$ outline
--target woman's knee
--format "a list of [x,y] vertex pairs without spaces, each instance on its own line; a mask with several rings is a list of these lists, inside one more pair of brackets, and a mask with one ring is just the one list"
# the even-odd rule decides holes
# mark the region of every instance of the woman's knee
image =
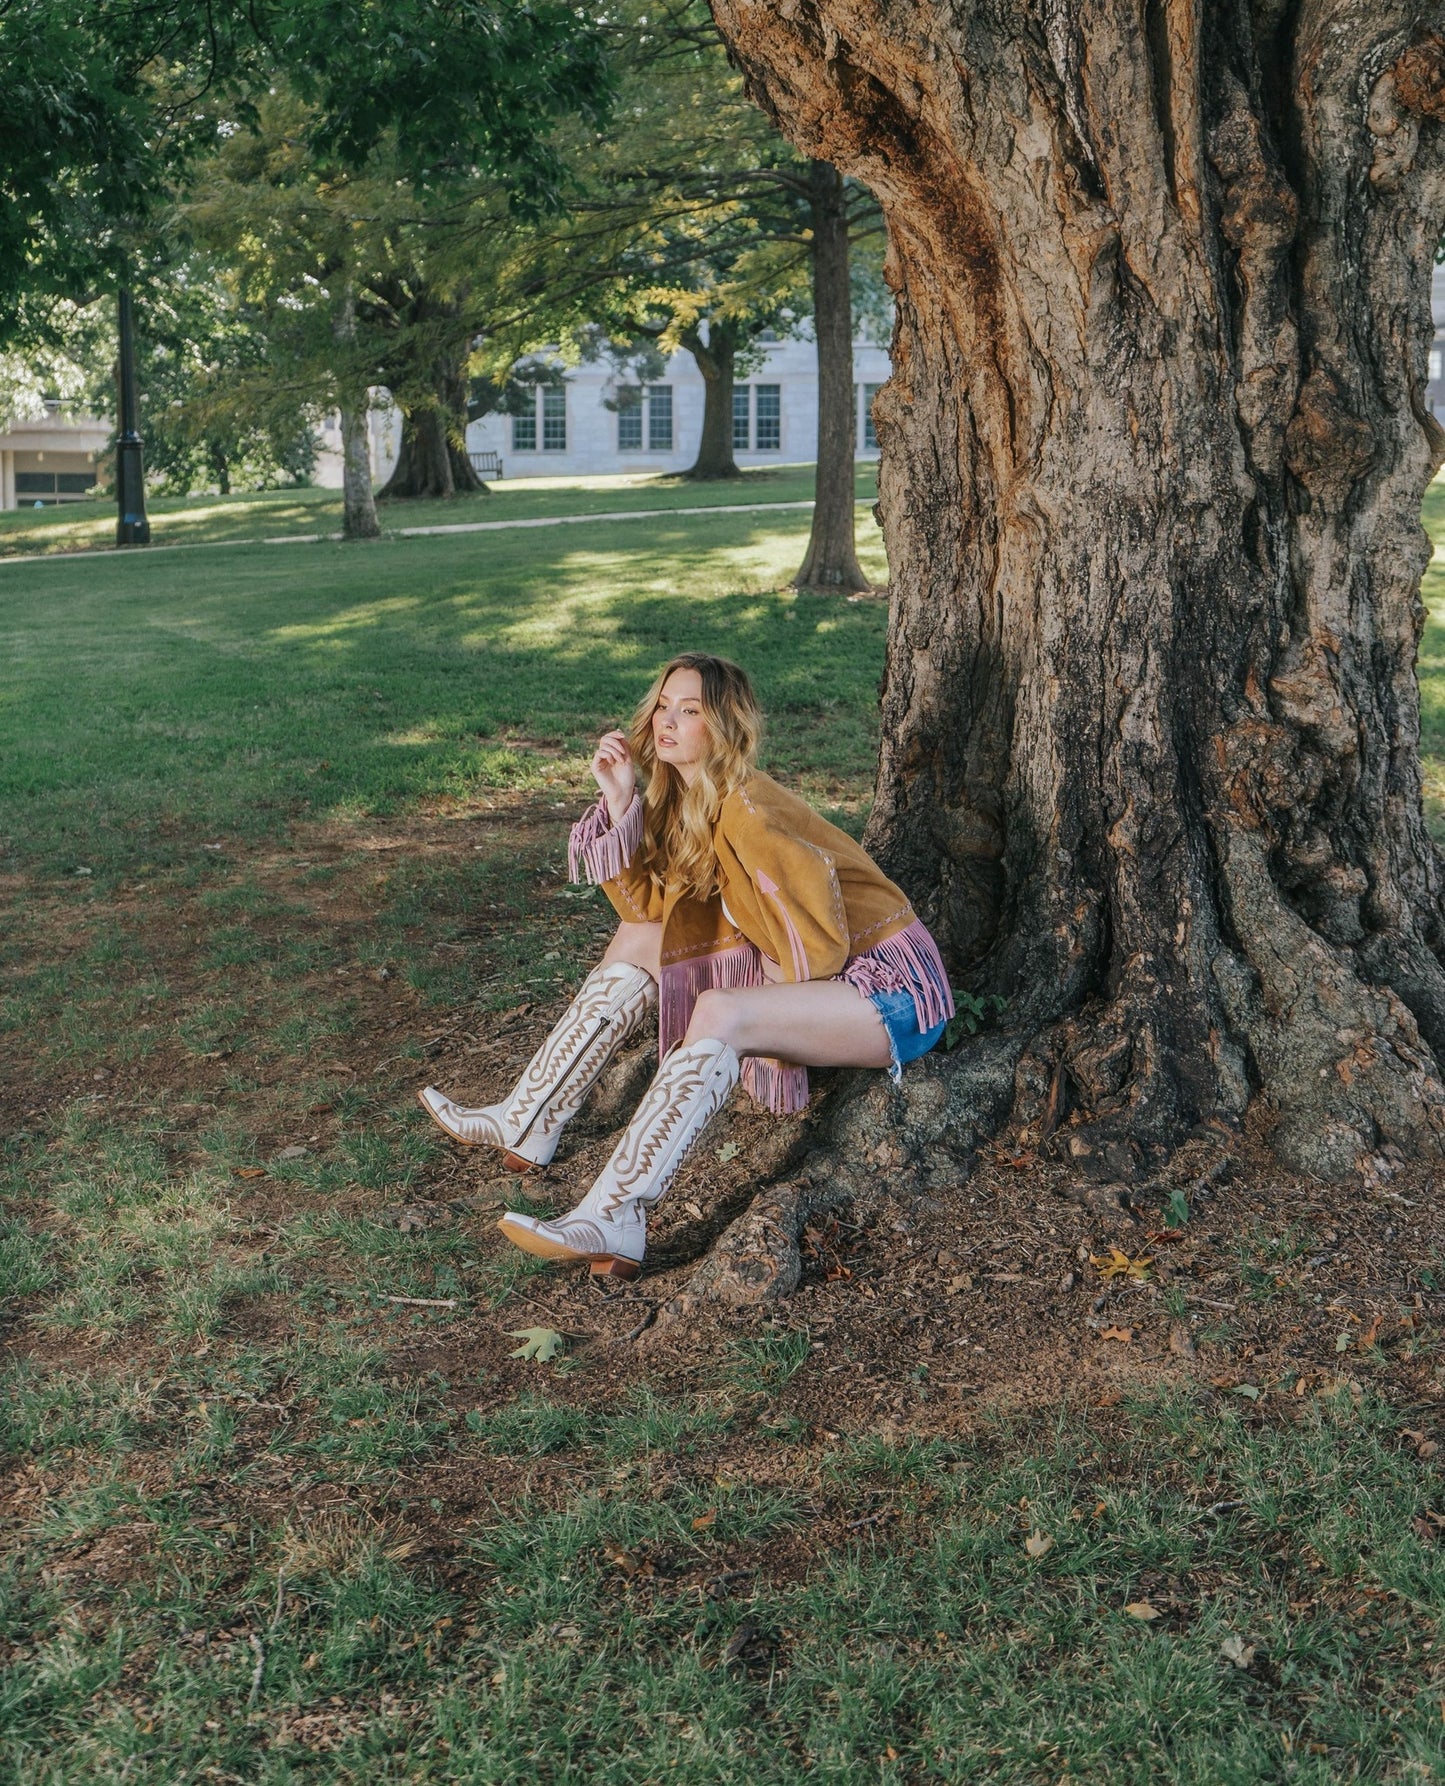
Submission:
[[625,963],[642,969],[657,978],[660,971],[661,927],[660,923],[621,921],[618,926],[602,958],[605,964]]
[[736,994],[723,989],[709,989],[702,992],[697,999],[688,1028],[688,1040],[712,1039],[734,1044],[737,1038],[740,1002]]

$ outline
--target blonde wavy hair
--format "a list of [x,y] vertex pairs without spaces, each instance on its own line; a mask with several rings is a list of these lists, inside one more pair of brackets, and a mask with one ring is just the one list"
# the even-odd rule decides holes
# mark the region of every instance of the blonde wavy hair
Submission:
[[[744,782],[755,761],[763,730],[763,717],[747,673],[729,660],[703,653],[683,653],[666,663],[638,706],[627,735],[633,760],[644,778],[642,858],[659,887],[668,881],[696,898],[708,899],[720,890],[713,834],[723,800]],[[701,677],[701,707],[711,744],[689,787],[675,767],[657,758],[651,722],[666,680],[677,670],[694,670]]]

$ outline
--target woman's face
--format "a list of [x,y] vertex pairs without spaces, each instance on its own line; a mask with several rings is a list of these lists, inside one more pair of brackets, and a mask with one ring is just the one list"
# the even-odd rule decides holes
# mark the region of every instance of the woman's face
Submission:
[[677,769],[685,783],[690,783],[710,749],[710,733],[703,713],[701,676],[696,670],[678,669],[669,675],[659,695],[652,717],[653,742],[659,761],[668,763]]

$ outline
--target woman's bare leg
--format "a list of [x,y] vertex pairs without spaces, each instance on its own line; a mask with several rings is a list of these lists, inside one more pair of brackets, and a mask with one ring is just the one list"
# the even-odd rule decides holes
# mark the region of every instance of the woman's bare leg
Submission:
[[623,963],[637,967],[648,973],[656,982],[660,977],[661,935],[662,929],[661,923],[624,921],[619,924],[602,959],[604,965]]
[[887,1067],[892,1063],[888,1037],[877,1008],[850,983],[832,980],[792,984],[779,983],[753,988],[705,991],[698,998],[686,1036],[687,1043],[713,1038],[728,1043],[739,1056],[768,1055],[797,1065]]

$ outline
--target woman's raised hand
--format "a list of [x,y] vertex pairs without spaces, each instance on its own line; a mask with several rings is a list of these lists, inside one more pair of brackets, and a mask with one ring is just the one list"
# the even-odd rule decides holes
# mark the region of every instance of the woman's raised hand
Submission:
[[619,824],[631,805],[636,783],[635,768],[626,736],[620,731],[612,731],[602,737],[591,761],[591,771],[606,801],[612,823]]

